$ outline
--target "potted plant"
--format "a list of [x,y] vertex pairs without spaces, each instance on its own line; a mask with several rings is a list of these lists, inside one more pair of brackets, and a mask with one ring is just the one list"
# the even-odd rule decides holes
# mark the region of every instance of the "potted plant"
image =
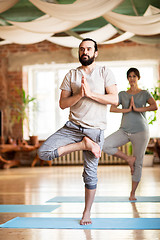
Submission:
[[152,167],[153,165],[154,155],[153,151],[147,149],[144,156],[143,162],[143,166],[146,167]]
[[[154,139],[150,139],[147,149],[145,153],[143,165],[144,166],[148,167],[153,166],[154,154],[153,150],[155,146],[155,142]],[[160,87],[154,87],[153,89],[152,87],[151,93],[154,99],[158,102],[158,106],[160,106],[159,102],[160,98]],[[148,124],[152,124],[152,126],[157,119],[157,110],[152,113],[151,112],[148,118]],[[157,82],[160,83],[160,81]]]
[[[27,95],[24,89],[16,89],[17,92],[19,96],[19,101],[16,100],[13,105],[13,108],[15,112],[17,117],[16,120],[18,124],[21,120],[22,122],[22,128],[26,127],[26,129],[28,133],[28,135],[30,134],[29,119],[29,112],[30,108],[29,108],[31,103],[33,103],[32,107],[32,111],[35,111],[36,107],[36,101],[35,103],[36,98],[35,97],[31,97],[28,93]],[[33,137],[36,138],[36,142],[32,142],[33,136],[31,136],[31,144],[35,145],[36,144],[38,143],[38,138],[37,136]],[[24,136],[24,133],[23,134]]]

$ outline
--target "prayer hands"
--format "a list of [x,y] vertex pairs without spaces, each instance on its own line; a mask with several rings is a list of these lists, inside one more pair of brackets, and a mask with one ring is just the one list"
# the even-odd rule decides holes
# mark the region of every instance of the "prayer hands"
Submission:
[[86,78],[83,76],[82,75],[81,87],[84,93],[84,96],[89,97],[91,97],[91,91],[88,83],[87,82]]
[[80,92],[79,91],[80,97],[84,97],[85,93],[84,94],[84,89],[83,85],[81,85]]
[[134,110],[132,111],[137,111],[137,109],[135,105],[133,95],[131,98],[129,109],[130,111]]

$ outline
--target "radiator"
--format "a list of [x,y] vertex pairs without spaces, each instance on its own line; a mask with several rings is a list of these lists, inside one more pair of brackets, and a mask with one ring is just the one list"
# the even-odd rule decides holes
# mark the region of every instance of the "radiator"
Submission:
[[[54,165],[83,165],[83,152],[81,151],[75,151],[77,152],[73,152],[64,156],[60,157],[54,159]],[[126,161],[119,158],[113,156],[109,156],[105,153],[102,150],[101,158],[100,156],[99,164],[105,165],[104,164],[108,165],[111,164],[111,165],[116,164],[125,164],[126,162]],[[128,154],[128,145],[126,144],[119,148],[122,151],[127,154]]]

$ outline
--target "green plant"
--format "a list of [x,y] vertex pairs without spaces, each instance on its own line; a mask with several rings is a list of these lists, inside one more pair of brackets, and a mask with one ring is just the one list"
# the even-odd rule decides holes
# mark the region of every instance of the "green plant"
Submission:
[[[160,100],[160,87],[154,87],[151,92],[152,96],[154,97],[155,101]],[[160,80],[157,82],[160,83]]]
[[[160,87],[155,87],[151,89],[151,93],[152,95],[155,100],[156,101],[160,100]],[[157,110],[152,112],[154,113],[152,114],[148,117],[148,124],[153,124],[157,119]],[[157,82],[160,83],[160,80]]]
[[146,150],[145,153],[147,155],[153,155],[153,151],[149,150]]
[[148,124],[152,124],[153,126],[153,124],[157,119],[157,114],[156,116],[157,112],[158,111],[153,111],[153,112],[148,118]]
[[132,143],[130,142],[128,142],[127,145],[127,151],[129,156],[132,156],[133,151],[132,147]]
[[33,107],[32,105],[32,110],[34,111],[36,107],[35,108],[36,101],[35,103],[36,98],[35,97],[31,97],[28,93],[27,95],[24,89],[20,89],[16,88],[16,92],[17,92],[19,96],[19,100],[18,101],[16,100],[13,104],[13,108],[16,115],[16,119],[14,115],[14,122],[20,123],[18,122],[22,121],[22,128],[26,120],[27,127],[29,132],[29,108],[31,103],[34,102]]

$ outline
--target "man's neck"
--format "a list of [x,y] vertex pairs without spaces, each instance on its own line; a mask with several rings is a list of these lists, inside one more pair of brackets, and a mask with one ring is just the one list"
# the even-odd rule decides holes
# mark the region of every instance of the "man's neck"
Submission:
[[88,74],[92,72],[96,65],[96,64],[94,61],[93,63],[87,66],[83,66],[82,64],[82,68],[86,74]]

